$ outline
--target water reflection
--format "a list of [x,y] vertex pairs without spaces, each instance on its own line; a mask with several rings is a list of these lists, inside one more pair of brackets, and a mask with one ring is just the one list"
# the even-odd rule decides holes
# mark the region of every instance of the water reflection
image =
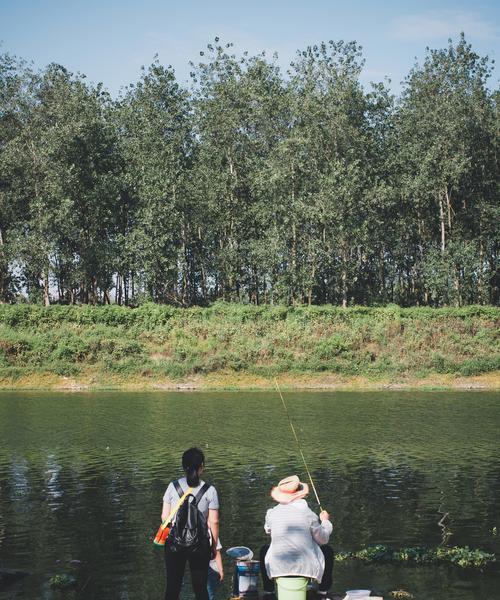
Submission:
[[9,466],[10,476],[8,483],[10,491],[11,499],[14,501],[20,499],[29,495],[31,490],[29,482],[27,461],[24,459],[20,459],[14,456],[13,459]]
[[[207,478],[217,486],[222,501],[221,536],[224,546],[245,544],[256,550],[265,540],[262,517],[272,504],[268,491],[283,475],[303,473],[282,407],[273,393],[227,394],[2,394],[0,403],[0,562],[5,566],[30,570],[33,575],[19,587],[0,592],[0,600],[56,598],[47,581],[52,573],[73,572],[79,585],[64,598],[161,598],[164,581],[162,555],[152,546],[151,537],[158,524],[162,496],[167,482],[178,475],[181,451],[192,444],[202,446],[207,456]],[[500,539],[491,532],[500,524],[500,452],[498,442],[500,404],[495,394],[390,394],[287,394],[286,400],[300,436],[322,503],[334,515],[334,548],[352,550],[365,544],[382,543],[397,545],[440,544],[444,530],[438,523],[445,513],[451,544],[478,546],[498,553]],[[335,590],[368,586],[383,590],[400,586],[412,589],[426,598],[474,600],[487,597],[500,583],[496,574],[481,575],[427,567],[418,569],[344,564],[335,567]],[[229,580],[220,597],[228,596]],[[188,585],[184,595],[191,597]]]

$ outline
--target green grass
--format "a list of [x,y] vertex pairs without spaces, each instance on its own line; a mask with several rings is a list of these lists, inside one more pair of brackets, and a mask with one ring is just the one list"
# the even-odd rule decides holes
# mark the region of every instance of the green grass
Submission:
[[329,373],[378,379],[385,377],[426,376],[441,374],[472,376],[500,369],[500,308],[479,306],[440,309],[387,307],[381,308],[354,307],[346,309],[330,306],[309,307],[257,306],[218,303],[208,308],[179,309],[167,306],[147,305],[134,309],[115,306],[99,307],[7,305],[0,306],[0,378],[15,379],[31,373],[45,373],[73,377],[90,370],[95,373],[129,377],[182,379],[191,375],[227,371],[269,377],[283,373],[300,374]]

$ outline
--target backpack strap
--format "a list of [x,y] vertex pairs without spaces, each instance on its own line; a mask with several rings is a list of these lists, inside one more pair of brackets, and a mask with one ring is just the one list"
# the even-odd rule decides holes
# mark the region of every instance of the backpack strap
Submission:
[[204,485],[202,487],[197,493],[195,497],[195,502],[197,506],[198,504],[201,499],[205,494],[211,486],[209,483],[204,483]]
[[178,480],[176,480],[172,482],[180,498],[181,497],[182,497],[184,493],[184,492],[181,486],[180,485]]
[[[179,509],[187,497],[191,493],[192,489],[190,486],[186,492],[182,492],[182,488],[178,487],[181,489],[181,496],[174,508],[172,508],[170,513],[166,520],[162,523],[161,528],[163,530],[169,525],[170,525],[176,514]],[[176,484],[178,483],[174,482]]]

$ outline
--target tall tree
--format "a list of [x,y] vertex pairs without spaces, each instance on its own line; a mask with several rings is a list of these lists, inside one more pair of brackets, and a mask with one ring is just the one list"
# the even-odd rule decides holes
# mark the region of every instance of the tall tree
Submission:
[[282,134],[284,125],[282,113],[284,92],[282,81],[278,67],[263,56],[237,58],[235,54],[230,54],[231,43],[223,47],[216,38],[215,45],[209,45],[206,61],[198,64],[193,72],[196,85],[194,99],[194,114],[198,142],[197,165],[201,194],[200,201],[209,220],[200,227],[200,235],[206,241],[211,261],[207,266],[214,282],[214,295],[229,300],[250,299],[258,303],[261,291],[265,291],[267,284],[262,262],[265,258],[262,253],[263,235],[268,225],[264,217],[269,194],[263,196],[257,189],[257,180],[271,149]]
[[18,111],[21,124],[16,136],[11,139],[5,148],[5,160],[18,167],[12,175],[16,192],[23,206],[22,224],[18,231],[19,257],[26,287],[31,298],[50,303],[51,283],[57,284],[59,300],[97,303],[98,288],[107,289],[110,283],[114,212],[113,207],[116,201],[116,183],[114,175],[115,145],[113,132],[106,123],[106,106],[109,100],[101,86],[89,87],[81,76],[75,77],[60,65],[50,65],[42,74],[30,73]]
[[[484,242],[477,246],[484,224],[484,214],[490,212],[496,194],[494,177],[496,169],[494,156],[495,134],[492,127],[493,103],[486,84],[492,70],[489,60],[474,53],[463,35],[455,46],[450,39],[448,48],[440,50],[429,50],[423,67],[416,65],[407,78],[396,123],[397,149],[401,179],[402,200],[411,204],[414,220],[407,225],[414,228],[415,235],[411,245],[421,244],[422,250],[423,302],[462,304],[465,287],[478,285],[478,276],[484,286],[485,254]],[[457,251],[463,252],[463,244],[467,244],[476,257],[476,266],[471,270],[464,270]],[[432,274],[439,270],[442,274],[439,284]],[[411,248],[407,254],[414,254]]]
[[6,53],[0,55],[0,302],[10,301],[14,298],[18,288],[16,277],[13,266],[17,255],[16,240],[24,208],[21,188],[18,184],[20,179],[20,168],[9,152],[9,146],[19,133],[22,127],[22,120],[19,108],[22,103],[25,92],[25,87],[29,78],[29,72],[26,63]]
[[185,181],[189,170],[192,150],[192,139],[187,92],[180,87],[171,68],[165,68],[156,60],[149,68],[144,70],[140,81],[128,91],[118,109],[122,154],[126,164],[125,177],[125,196],[121,197],[127,208],[122,231],[123,241],[122,245],[130,259],[120,262],[118,273],[121,278],[138,274],[138,286],[142,285],[148,297],[154,301],[188,304],[190,296],[188,277],[189,214],[185,214],[189,200],[185,191]]

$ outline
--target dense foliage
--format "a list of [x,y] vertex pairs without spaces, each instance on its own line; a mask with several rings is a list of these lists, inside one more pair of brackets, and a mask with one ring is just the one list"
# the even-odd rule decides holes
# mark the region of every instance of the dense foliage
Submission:
[[206,305],[218,299],[259,304],[394,304],[434,306],[499,303],[498,247],[498,93],[487,86],[493,67],[487,58],[478,56],[463,37],[441,50],[428,50],[424,63],[413,66],[397,99],[380,83],[365,91],[359,81],[363,60],[358,44],[329,41],[299,52],[286,74],[266,55],[238,57],[217,39],[192,69],[193,84],[189,89],[177,82],[173,70],[155,61],[115,102],[104,89],[54,63],[39,72],[9,54],[0,55],[0,301],[9,302],[25,297],[32,303],[113,303],[135,305],[148,301],[183,306]]
[[101,307],[10,305],[0,306],[0,382],[6,385],[22,377],[47,374],[62,376],[95,377],[94,383],[108,384],[136,378],[140,382],[221,373],[237,373],[267,378],[284,373],[297,375],[321,373],[377,379],[390,378],[401,380],[443,374],[470,376],[500,370],[499,308],[472,306],[457,308],[400,308],[392,305],[384,308],[323,306],[299,307],[242,305],[219,302],[207,308],[194,307],[186,309],[145,303],[136,309],[116,306]]

